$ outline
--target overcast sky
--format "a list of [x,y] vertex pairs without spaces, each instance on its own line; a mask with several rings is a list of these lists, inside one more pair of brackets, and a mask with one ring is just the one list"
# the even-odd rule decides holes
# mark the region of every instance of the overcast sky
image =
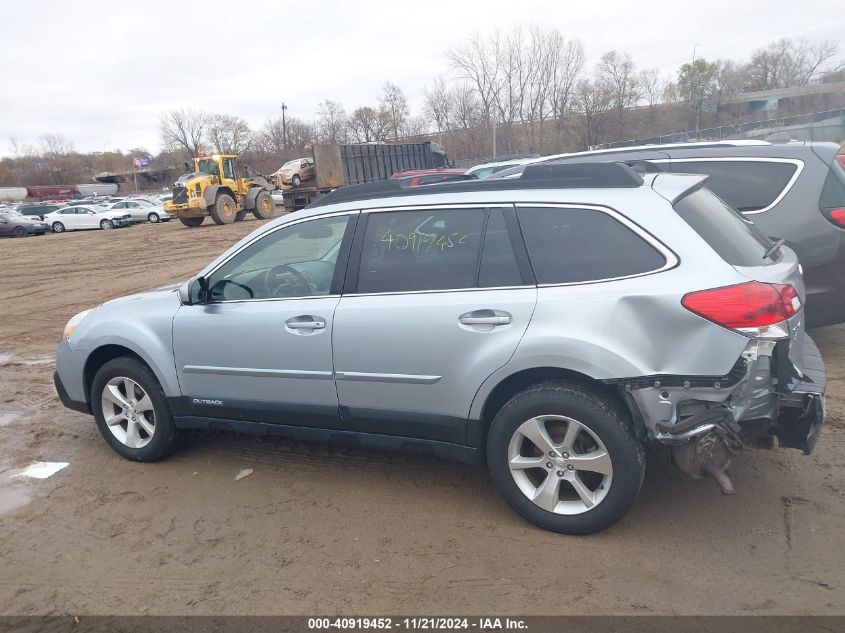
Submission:
[[64,134],[80,152],[144,147],[158,152],[158,119],[161,112],[183,106],[242,116],[255,128],[278,114],[282,100],[289,105],[288,114],[311,120],[316,104],[327,97],[341,101],[348,111],[375,101],[386,79],[398,84],[408,96],[415,114],[419,114],[423,90],[437,75],[448,71],[443,51],[465,40],[472,31],[486,32],[534,22],[583,40],[590,66],[608,49],[629,52],[639,68],[658,67],[668,76],[690,58],[697,43],[697,56],[745,58],[755,49],[781,37],[842,41],[845,24],[845,4],[840,0],[639,0],[602,0],[568,1],[510,0],[401,2],[392,0],[165,1],[15,0],[4,2],[0,54],[0,155],[11,154],[10,139],[32,144],[44,133]]

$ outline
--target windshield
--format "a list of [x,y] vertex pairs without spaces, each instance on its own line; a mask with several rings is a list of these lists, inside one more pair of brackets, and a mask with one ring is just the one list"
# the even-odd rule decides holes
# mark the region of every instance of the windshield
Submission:
[[217,163],[211,159],[204,159],[199,161],[198,162],[198,171],[202,173],[212,175],[219,176],[219,171]]
[[299,168],[299,164],[302,159],[297,159],[286,162],[281,168],[281,170],[288,170],[295,169]]

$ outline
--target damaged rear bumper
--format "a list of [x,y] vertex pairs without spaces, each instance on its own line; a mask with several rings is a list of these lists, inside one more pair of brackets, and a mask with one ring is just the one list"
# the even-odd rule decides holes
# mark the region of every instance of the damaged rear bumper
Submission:
[[722,436],[731,448],[740,448],[745,441],[762,437],[771,444],[773,437],[777,437],[780,447],[800,449],[807,455],[813,450],[825,418],[824,398],[826,383],[824,366],[818,349],[810,337],[803,333],[801,369],[788,358],[789,341],[750,341],[747,349],[730,372],[723,376],[650,376],[616,381],[633,398],[650,440],[663,445],[681,445],[712,433]]

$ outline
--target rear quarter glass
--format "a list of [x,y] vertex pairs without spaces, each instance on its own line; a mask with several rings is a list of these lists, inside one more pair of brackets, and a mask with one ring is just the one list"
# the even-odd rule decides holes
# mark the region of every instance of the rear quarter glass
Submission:
[[751,221],[742,216],[707,188],[702,187],[683,197],[674,204],[674,208],[680,217],[695,230],[722,259],[733,266],[749,267],[773,264],[775,257],[763,258],[773,243],[758,231]]

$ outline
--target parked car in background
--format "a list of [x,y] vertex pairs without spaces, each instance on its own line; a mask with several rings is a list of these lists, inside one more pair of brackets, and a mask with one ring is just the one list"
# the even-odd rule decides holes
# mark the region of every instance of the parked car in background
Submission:
[[32,203],[18,206],[16,210],[20,215],[36,217],[40,220],[43,220],[44,215],[56,211],[66,205],[47,203]]
[[315,175],[315,162],[313,158],[309,157],[294,159],[287,162],[280,168],[273,175],[278,177],[282,184],[297,187],[303,182],[313,179]]
[[283,191],[276,189],[271,192],[271,198],[274,204],[278,206],[284,205]]
[[767,236],[774,239],[782,238],[796,251],[802,264],[807,291],[806,317],[808,326],[815,327],[845,322],[845,158],[837,144],[820,142],[793,142],[777,143],[739,140],[625,148],[542,158],[530,162],[542,164],[593,161],[645,161],[666,172],[703,174],[708,176],[706,186],[751,221]]
[[466,171],[466,175],[473,175],[480,179],[484,179],[496,173],[509,168],[521,165],[524,163],[524,159],[513,160],[498,162],[485,163],[474,166]]
[[696,477],[711,473],[727,493],[733,490],[725,469],[735,448],[773,443],[810,453],[824,421],[825,372],[816,347],[804,331],[804,288],[795,252],[761,235],[703,185],[702,175],[640,174],[622,164],[537,166],[509,182],[468,180],[412,188],[397,180],[341,188],[252,232],[184,284],[111,301],[70,318],[57,351],[55,385],[64,406],[93,415],[104,440],[127,460],[155,461],[174,449],[184,428],[211,428],[276,433],[299,440],[344,440],[375,448],[408,448],[488,466],[494,486],[518,514],[540,527],[580,535],[606,528],[624,515],[635,501],[645,476],[645,447],[671,450],[677,466]]
[[133,199],[124,200],[111,204],[106,208],[117,210],[126,210],[130,215],[131,221],[136,223],[143,222],[158,223],[164,221],[168,221],[177,217],[176,215],[166,212],[162,205],[155,205],[147,200],[132,198]]
[[108,230],[131,225],[131,216],[126,210],[113,210],[95,206],[79,206],[68,206],[45,215],[44,220],[50,227],[53,232],[58,233],[66,231],[84,229],[99,229]]
[[4,236],[25,237],[29,235],[42,235],[48,230],[48,226],[45,222],[35,219],[30,216],[25,216],[15,212],[9,211],[0,211],[0,236]]
[[468,175],[464,169],[446,168],[441,169],[408,170],[397,172],[391,175],[390,179],[394,180],[399,179],[406,181],[407,185],[412,187],[420,185],[442,182],[477,179],[476,175]]

